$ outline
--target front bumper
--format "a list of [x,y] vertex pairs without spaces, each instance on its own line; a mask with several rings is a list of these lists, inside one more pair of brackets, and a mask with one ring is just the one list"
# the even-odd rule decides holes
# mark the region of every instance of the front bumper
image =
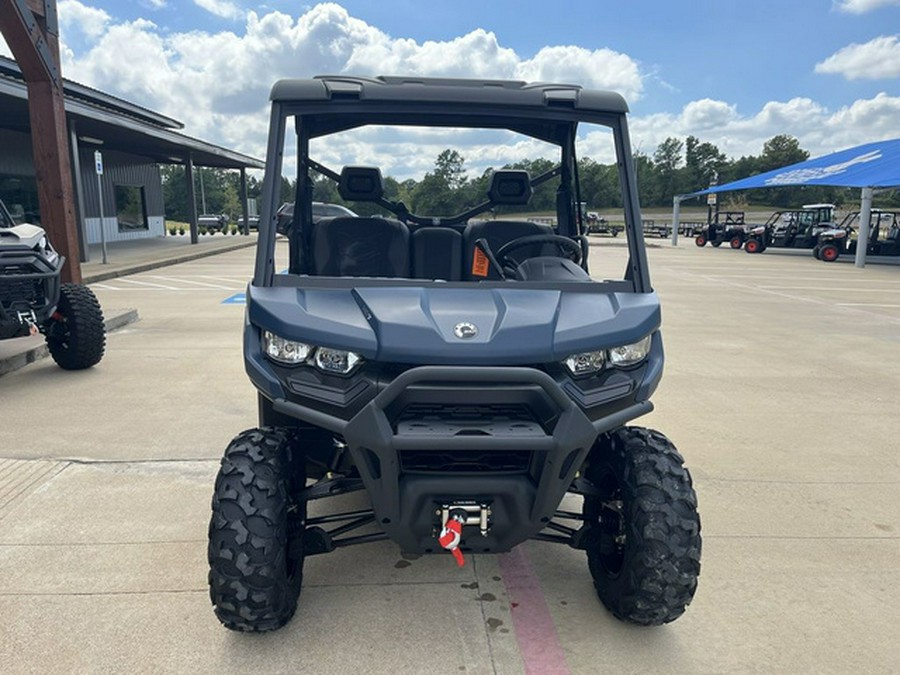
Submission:
[[409,369],[397,377],[347,422],[283,399],[273,401],[274,410],[342,435],[371,499],[378,524],[406,552],[430,552],[437,549],[436,532],[440,530],[440,512],[449,504],[483,504],[491,511],[490,527],[484,535],[476,528],[464,528],[462,547],[475,552],[503,552],[540,532],[552,518],[598,435],[652,410],[649,401],[630,404],[593,422],[548,374],[532,368],[423,366]]
[[29,334],[29,324],[43,325],[55,310],[59,299],[60,287],[60,272],[65,259],[61,257],[51,260],[30,249],[12,248],[0,251],[0,338],[16,337]]

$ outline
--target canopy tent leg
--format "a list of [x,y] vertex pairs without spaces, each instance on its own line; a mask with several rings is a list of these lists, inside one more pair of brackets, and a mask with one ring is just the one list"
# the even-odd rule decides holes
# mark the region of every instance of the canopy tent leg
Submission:
[[865,268],[866,253],[868,246],[871,216],[871,210],[874,192],[873,187],[867,187],[861,189],[861,195],[860,222],[855,259],[855,266],[859,268]]
[[676,195],[673,197],[672,236],[671,242],[672,246],[677,246],[680,226],[680,206],[682,198],[682,195]]

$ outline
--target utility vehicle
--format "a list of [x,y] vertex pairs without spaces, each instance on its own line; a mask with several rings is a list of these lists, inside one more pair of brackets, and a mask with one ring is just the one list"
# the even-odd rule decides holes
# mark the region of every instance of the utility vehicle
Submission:
[[770,247],[785,248],[801,248],[812,249],[817,245],[819,233],[834,228],[834,204],[808,204],[799,209],[774,212],[764,225],[749,229],[744,246],[746,252],[752,254],[760,253]]
[[86,286],[60,282],[60,272],[66,260],[53,249],[42,227],[26,223],[16,224],[2,202],[0,202],[0,340],[43,334],[50,354],[59,367],[68,370],[78,370],[91,367],[101,360],[105,347],[105,326],[101,308],[92,291]]
[[[900,255],[900,212],[878,209],[870,209],[870,230],[867,251],[868,255],[896,256]],[[815,257],[826,262],[832,262],[838,259],[841,254],[856,254],[858,240],[851,236],[856,232],[856,224],[859,219],[860,213],[856,211],[848,214],[837,228],[825,230],[819,234],[817,244],[813,251]]]
[[[681,616],[694,594],[700,567],[700,524],[691,477],[674,445],[658,431],[623,425],[653,410],[650,399],[661,378],[664,360],[659,301],[650,282],[623,98],[571,85],[429,78],[324,76],[315,79],[278,81],[271,90],[271,116],[259,240],[253,279],[248,286],[243,348],[246,372],[258,392],[258,426],[237,435],[226,448],[214,489],[208,548],[210,594],[216,615],[227,628],[265,632],[283,626],[296,610],[305,557],[388,538],[406,553],[464,556],[505,552],[531,538],[584,550],[598,596],[615,616],[636,624],[659,625]],[[580,218],[576,144],[617,165],[628,248],[588,246]],[[454,192],[435,170],[424,175],[444,197],[407,203],[388,196],[384,173],[405,181],[425,153],[435,156],[450,143],[488,159],[477,168],[481,189]],[[323,177],[334,181],[343,201],[382,208],[381,217],[313,218],[312,185]],[[555,226],[520,220],[480,220],[498,206],[528,208],[533,189],[549,181],[556,188]],[[288,239],[276,239],[276,213],[283,170],[297,171],[294,223]],[[371,508],[312,517],[309,503],[363,489]],[[509,167],[527,151],[552,158],[552,169],[536,177]],[[351,154],[376,141],[383,166],[356,165]],[[475,202],[459,207],[455,200],[472,193]],[[560,507],[568,492],[576,507]]]
[[727,240],[732,249],[740,249],[746,240],[748,227],[745,221],[745,213],[741,211],[721,211],[714,214],[712,218],[695,237],[695,243],[698,247],[702,247],[709,243],[714,247],[718,247]]

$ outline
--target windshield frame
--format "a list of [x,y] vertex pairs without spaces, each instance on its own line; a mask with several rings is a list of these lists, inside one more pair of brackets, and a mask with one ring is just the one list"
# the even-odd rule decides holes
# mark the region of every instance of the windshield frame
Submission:
[[[258,248],[253,283],[258,286],[274,286],[275,212],[280,204],[277,191],[281,179],[288,118],[293,118],[297,151],[298,204],[306,182],[305,194],[310,195],[309,139],[365,125],[435,127],[475,129],[485,128],[504,129],[554,143],[562,148],[562,172],[569,171],[573,199],[579,202],[575,139],[579,122],[604,126],[612,132],[622,198],[629,257],[623,280],[628,292],[652,292],[643,237],[639,226],[641,219],[625,112],[604,112],[563,107],[517,109],[506,105],[466,105],[458,103],[442,108],[439,104],[416,102],[401,108],[396,102],[370,101],[279,101],[272,101]],[[397,281],[401,285],[448,286],[445,282],[417,279]],[[384,279],[352,278],[351,283],[357,286],[388,285]],[[303,285],[313,278],[289,273],[306,281],[296,283],[279,280],[278,285]],[[536,283],[516,281],[517,287],[532,288]],[[557,283],[553,287],[573,288],[573,283]],[[582,218],[573,208],[572,223]],[[301,225],[311,216],[300,213]],[[472,282],[463,282],[463,287],[472,288]],[[609,283],[620,283],[597,281],[602,288]],[[340,279],[324,277],[331,283]],[[310,211],[312,197],[306,199]]]

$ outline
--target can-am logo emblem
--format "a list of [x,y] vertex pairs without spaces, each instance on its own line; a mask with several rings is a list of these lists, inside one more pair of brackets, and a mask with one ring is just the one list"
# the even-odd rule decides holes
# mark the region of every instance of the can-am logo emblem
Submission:
[[477,335],[478,331],[477,327],[473,324],[468,322],[460,322],[454,328],[454,333],[458,338],[463,339],[473,338]]

